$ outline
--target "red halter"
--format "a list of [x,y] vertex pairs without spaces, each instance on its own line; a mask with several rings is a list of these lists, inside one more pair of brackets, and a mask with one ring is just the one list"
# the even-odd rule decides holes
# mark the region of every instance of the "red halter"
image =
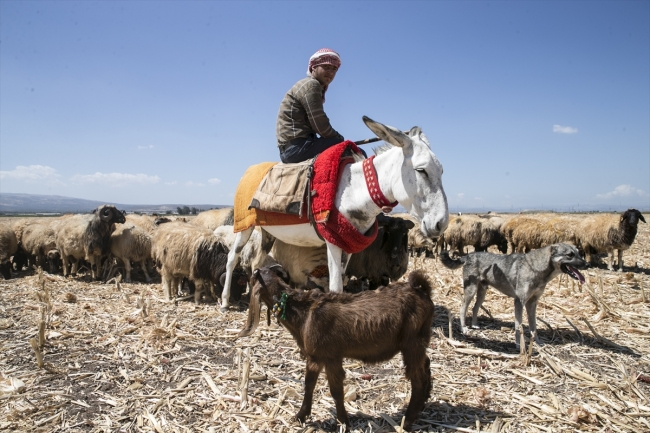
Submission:
[[390,213],[394,207],[398,204],[398,201],[391,203],[385,196],[381,190],[378,182],[377,175],[373,162],[374,155],[369,158],[363,160],[363,171],[368,191],[374,203],[381,208],[384,213]]

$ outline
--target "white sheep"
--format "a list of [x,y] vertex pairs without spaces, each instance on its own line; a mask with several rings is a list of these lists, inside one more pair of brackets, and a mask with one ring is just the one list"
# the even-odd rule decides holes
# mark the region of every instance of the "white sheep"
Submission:
[[232,207],[225,207],[227,208],[214,209],[201,212],[193,219],[189,222],[192,224],[214,230],[218,227],[223,226],[230,226],[234,225],[234,212]]
[[49,264],[49,272],[54,273],[57,269],[57,263],[60,256],[56,243],[56,235],[59,225],[65,218],[50,218],[36,223],[31,224],[25,227],[22,236],[22,247],[27,254],[36,258],[36,265],[45,270],[45,261],[47,257]]
[[18,242],[14,230],[9,226],[3,223],[0,227],[0,272],[6,280],[11,279],[11,266],[10,259],[16,252],[18,248]]
[[125,282],[131,282],[131,262],[139,263],[144,274],[146,282],[150,284],[151,280],[146,265],[147,260],[151,258],[152,242],[152,237],[143,228],[132,223],[127,222],[119,225],[111,235],[110,250],[112,255],[124,263],[126,276],[125,277]]
[[[195,283],[196,287],[194,301],[199,304],[203,293],[210,299],[211,288],[216,284],[221,290],[229,248],[215,236],[212,230],[182,222],[170,222],[159,226],[152,239],[152,256],[158,265],[162,279],[162,287],[165,298],[170,300],[176,296],[179,284],[184,277]],[[231,288],[231,296],[236,299],[245,290],[247,282],[245,277],[241,279],[234,279]]]

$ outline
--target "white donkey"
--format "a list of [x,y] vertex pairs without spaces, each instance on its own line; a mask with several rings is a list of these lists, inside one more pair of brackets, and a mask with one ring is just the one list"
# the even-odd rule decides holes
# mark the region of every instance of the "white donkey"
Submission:
[[[414,127],[406,134],[393,127],[384,125],[364,116],[363,121],[376,136],[392,146],[378,154],[374,159],[379,186],[388,202],[398,202],[414,217],[419,221],[422,234],[429,238],[436,238],[442,234],[448,225],[448,205],[441,179],[443,168],[433,152],[426,137],[419,127]],[[362,168],[362,161],[346,165],[341,175],[335,199],[335,206],[344,217],[361,233],[365,233],[375,224],[376,216],[383,211],[372,199],[367,187]],[[308,223],[292,225],[263,226],[262,230],[286,243],[299,246],[320,246],[326,243],[329,271],[330,291],[338,293],[343,292],[343,279],[349,258],[349,254],[344,254],[341,248],[321,239],[316,232],[315,228]],[[255,227],[251,227],[238,233],[228,256],[221,311],[226,311],[229,305],[230,287],[232,274],[244,246],[248,241]]]

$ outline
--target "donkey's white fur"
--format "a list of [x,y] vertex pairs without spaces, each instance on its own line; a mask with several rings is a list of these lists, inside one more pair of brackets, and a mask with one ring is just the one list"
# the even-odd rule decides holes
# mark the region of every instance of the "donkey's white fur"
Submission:
[[[397,129],[374,121],[364,115],[363,121],[378,137],[393,146],[383,146],[374,160],[379,185],[386,198],[391,202],[397,201],[414,217],[420,222],[420,229],[423,235],[429,238],[435,238],[441,235],[448,224],[448,206],[441,179],[442,173],[442,166],[430,148],[427,138],[419,127],[414,127],[406,134]],[[359,232],[366,233],[373,225],[377,216],[382,210],[372,200],[366,186],[361,161],[345,166],[342,172],[335,200],[335,206]],[[323,242],[310,224],[301,224],[286,226],[263,226],[263,230],[286,243],[301,246],[321,246]],[[327,248],[330,290],[339,293],[343,291],[343,280],[349,256],[343,253],[342,249],[325,241]],[[252,227],[237,234],[235,242],[228,256],[226,279],[222,296],[222,312],[229,306],[229,291],[232,274],[241,251],[251,235],[254,228]]]

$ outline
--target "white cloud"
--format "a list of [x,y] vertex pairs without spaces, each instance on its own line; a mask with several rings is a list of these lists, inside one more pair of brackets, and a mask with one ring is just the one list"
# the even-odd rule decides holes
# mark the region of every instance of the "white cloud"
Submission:
[[464,193],[461,193],[457,194],[457,197],[459,201],[462,201],[464,198],[465,194]]
[[17,166],[14,170],[8,171],[0,171],[0,179],[9,179],[23,181],[30,183],[36,183],[63,184],[59,179],[60,176],[54,168],[48,166],[36,165],[32,165],[28,166]]
[[649,194],[642,190],[634,187],[630,185],[623,184],[616,187],[613,191],[603,194],[597,194],[597,198],[604,199],[608,199],[626,197],[637,196],[646,197],[650,196]]
[[221,183],[221,180],[217,178],[212,178],[208,180],[208,183],[212,185],[217,185]]
[[71,180],[78,183],[97,184],[101,184],[116,187],[121,187],[135,184],[146,185],[150,185],[159,183],[161,179],[157,176],[151,176],[143,174],[113,173],[105,173],[97,172],[90,175],[82,175],[78,174],[73,176]]
[[184,184],[187,187],[203,187],[206,185],[200,182],[196,183],[192,181],[189,181]]
[[138,150],[151,149],[155,148],[154,147],[154,145],[143,146],[139,145],[137,146]]
[[169,182],[165,182],[165,185],[174,186],[172,185],[176,185],[179,183],[176,181],[173,181]]
[[477,201],[482,201],[480,202],[484,201],[484,199],[480,197],[474,197],[474,200]]
[[579,129],[568,126],[563,126],[555,124],[554,126],[553,124],[553,132],[557,133],[568,134],[574,134],[578,132],[578,130]]

